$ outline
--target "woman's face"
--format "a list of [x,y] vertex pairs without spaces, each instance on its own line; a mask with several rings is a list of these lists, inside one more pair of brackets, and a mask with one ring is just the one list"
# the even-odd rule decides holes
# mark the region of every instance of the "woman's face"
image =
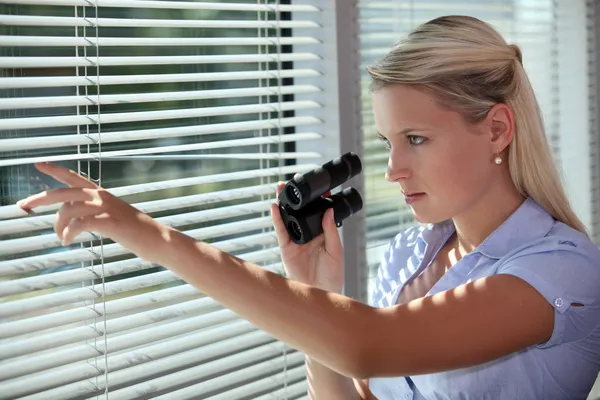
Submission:
[[475,125],[466,123],[458,113],[441,107],[430,94],[406,85],[387,85],[373,93],[373,107],[376,127],[383,140],[388,144],[390,151],[386,179],[391,182],[398,182],[407,202],[410,206],[417,221],[423,223],[439,222],[451,218],[465,211],[485,194],[496,178],[495,168],[500,168],[493,162],[495,151],[486,121]]

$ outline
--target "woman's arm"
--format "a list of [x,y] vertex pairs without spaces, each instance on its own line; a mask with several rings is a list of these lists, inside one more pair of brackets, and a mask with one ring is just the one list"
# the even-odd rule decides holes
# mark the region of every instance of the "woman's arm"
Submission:
[[402,376],[448,370],[480,364],[548,339],[553,331],[553,308],[534,288],[519,278],[508,275],[495,275],[464,285],[452,290],[385,309],[376,309],[349,298],[286,279],[169,228],[165,228],[162,243],[154,247],[162,249],[158,262],[168,267],[184,279],[255,325],[342,375],[355,378],[367,378],[375,376]]
[[68,242],[81,231],[98,232],[120,243],[140,257],[163,265],[200,290],[260,328],[342,375],[355,378],[367,378],[377,376],[404,376],[459,368],[483,363],[548,339],[553,331],[554,310],[539,292],[520,278],[509,275],[497,275],[485,278],[436,295],[385,309],[376,309],[341,295],[325,291],[282,277],[161,224],[73,172],[60,167],[47,165],[42,171],[73,187],[47,191],[24,200],[20,205],[24,210],[62,202],[55,228],[60,239]]

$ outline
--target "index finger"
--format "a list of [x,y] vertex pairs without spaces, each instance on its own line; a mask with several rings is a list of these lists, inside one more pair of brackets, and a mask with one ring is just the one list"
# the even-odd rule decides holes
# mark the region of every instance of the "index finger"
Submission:
[[60,188],[58,189],[54,189],[33,195],[18,202],[17,205],[26,210],[30,210],[36,207],[49,205],[57,203],[84,201],[91,201],[95,200],[95,195],[86,188]]
[[99,186],[72,170],[63,167],[55,164],[45,163],[36,163],[35,167],[41,172],[52,177],[58,181],[72,187],[95,189],[99,189]]

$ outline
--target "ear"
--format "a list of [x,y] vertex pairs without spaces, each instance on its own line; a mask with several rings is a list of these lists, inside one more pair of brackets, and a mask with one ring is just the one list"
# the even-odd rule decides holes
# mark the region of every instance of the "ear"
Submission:
[[504,151],[512,141],[514,138],[514,115],[511,109],[507,104],[500,103],[493,106],[487,114],[485,126],[490,138],[490,143],[493,148],[493,153],[500,153]]

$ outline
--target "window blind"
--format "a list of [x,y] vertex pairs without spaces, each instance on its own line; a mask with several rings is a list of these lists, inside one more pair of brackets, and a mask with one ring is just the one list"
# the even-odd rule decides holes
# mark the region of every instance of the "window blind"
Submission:
[[313,21],[322,10],[310,4],[295,5],[285,0],[221,2],[137,0],[0,0],[0,399],[75,399],[106,397],[112,399],[255,399],[293,399],[306,397],[304,357],[243,320],[163,268],[133,256],[127,249],[92,232],[79,235],[69,247],[62,247],[52,229],[57,207],[40,207],[33,216],[25,214],[13,203],[28,195],[61,185],[35,171],[33,162],[55,162],[78,171],[161,222],[275,272],[283,273],[268,208],[274,198],[276,182],[323,163],[318,151],[297,151],[298,144],[314,142],[317,149],[324,135],[322,121],[307,112],[322,110],[322,86],[304,83],[322,75],[322,56],[313,51],[322,47],[322,25]]
[[[367,212],[367,262],[369,267],[368,292],[371,293],[380,260],[391,239],[398,233],[415,224],[410,208],[404,204],[397,184],[387,182],[384,178],[389,153],[376,135],[369,90],[370,79],[364,69],[386,54],[395,42],[402,39],[416,26],[439,16],[457,14],[474,16],[489,23],[499,30],[508,42],[519,45],[523,54],[523,63],[537,96],[544,117],[546,132],[558,163],[560,159],[560,140],[559,129],[561,105],[559,99],[557,24],[559,16],[556,3],[550,0],[446,1],[423,0],[406,2],[359,0],[359,11],[360,49],[363,75],[361,81],[363,108],[363,120],[365,163],[365,208]],[[586,22],[568,19],[562,24],[574,24]]]

